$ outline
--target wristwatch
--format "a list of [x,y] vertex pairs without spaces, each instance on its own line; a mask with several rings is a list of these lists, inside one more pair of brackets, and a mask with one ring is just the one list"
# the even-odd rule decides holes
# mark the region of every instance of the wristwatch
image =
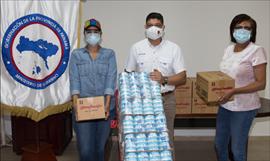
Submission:
[[168,77],[164,77],[164,80],[162,84],[164,87],[167,83],[168,85]]

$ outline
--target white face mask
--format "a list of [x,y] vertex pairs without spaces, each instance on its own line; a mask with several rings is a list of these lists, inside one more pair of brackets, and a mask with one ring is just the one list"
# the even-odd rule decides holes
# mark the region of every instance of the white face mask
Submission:
[[98,33],[88,33],[87,35],[86,33],[85,40],[88,44],[93,46],[98,45],[100,44],[101,40],[101,35]]
[[156,26],[153,26],[151,27],[147,29],[146,29],[145,33],[147,38],[151,39],[152,40],[156,40],[164,35],[164,33],[163,29]]

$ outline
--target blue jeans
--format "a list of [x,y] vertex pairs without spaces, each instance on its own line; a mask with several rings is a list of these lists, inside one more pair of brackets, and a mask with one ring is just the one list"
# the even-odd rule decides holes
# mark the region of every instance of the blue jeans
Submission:
[[73,126],[76,133],[77,145],[78,148],[80,161],[104,161],[104,157],[105,145],[110,133],[110,119],[106,120],[97,120],[89,121],[77,122],[74,115],[74,111],[73,114]]
[[253,120],[257,113],[257,110],[245,111],[238,112],[232,111],[230,111],[222,107],[220,107],[217,116],[216,125],[216,129],[215,146],[217,154],[218,161],[228,161],[228,147],[230,140],[231,142],[231,148],[233,156],[234,161],[245,161],[247,160],[246,155],[247,157],[246,146],[247,144],[249,131]]

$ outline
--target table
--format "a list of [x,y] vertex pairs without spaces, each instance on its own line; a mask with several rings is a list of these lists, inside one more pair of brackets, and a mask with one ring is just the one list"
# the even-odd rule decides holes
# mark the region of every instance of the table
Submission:
[[[216,114],[177,114],[175,120],[175,127],[179,128],[180,127],[206,127],[215,128],[216,126]],[[255,116],[259,118],[264,117],[270,117],[270,99],[262,98],[260,98],[261,104],[261,108],[259,109],[257,115]],[[232,160],[230,161],[234,161],[233,158],[233,156],[231,151],[230,149],[229,158]],[[248,143],[246,146],[246,150],[248,147]]]
[[28,118],[24,117],[19,117],[13,116],[11,117],[12,129],[12,137],[13,151],[20,155],[23,152],[21,148],[27,145],[35,144],[39,141],[48,143],[52,145],[53,152],[57,155],[61,155],[66,147],[69,143],[73,137],[72,126],[72,115],[70,110],[65,112],[56,114],[49,116],[38,122],[36,122]]
[[[175,120],[175,128],[192,127],[204,127],[215,128],[216,124],[215,125],[216,119],[216,114],[177,114]],[[255,116],[259,118],[262,117],[269,117],[270,115],[270,99],[264,98],[260,98],[261,104],[261,108],[259,109],[257,115]]]

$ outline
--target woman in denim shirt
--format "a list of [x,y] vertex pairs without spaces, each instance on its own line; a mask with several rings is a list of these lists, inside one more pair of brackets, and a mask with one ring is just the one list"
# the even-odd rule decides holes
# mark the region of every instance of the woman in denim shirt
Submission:
[[83,48],[76,49],[72,52],[70,62],[70,88],[73,100],[73,108],[76,108],[76,102],[77,98],[99,96],[105,96],[105,110],[106,120],[97,120],[78,122],[73,117],[74,127],[76,134],[77,142],[79,153],[80,161],[104,161],[104,148],[108,137],[110,132],[110,110],[114,109],[115,102],[113,97],[116,83],[117,71],[116,60],[114,51],[111,49],[104,48],[100,46],[102,32],[100,23],[94,19],[90,19],[85,22],[84,31],[85,40],[87,44],[87,46]]

